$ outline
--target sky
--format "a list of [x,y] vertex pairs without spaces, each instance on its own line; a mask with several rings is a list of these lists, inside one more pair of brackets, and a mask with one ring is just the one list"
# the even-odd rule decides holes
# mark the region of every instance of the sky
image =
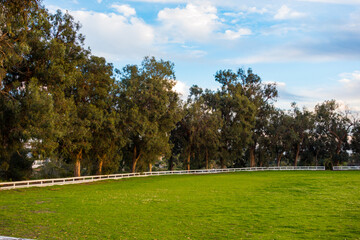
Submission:
[[43,0],[43,4],[51,13],[59,9],[69,12],[82,25],[81,32],[86,36],[85,45],[90,47],[94,55],[105,57],[107,61],[113,63],[115,67],[120,69],[128,64],[140,64],[144,56],[154,56],[158,59],[170,60],[174,63],[177,83],[176,89],[186,97],[189,87],[195,84],[203,88],[216,89],[220,86],[214,79],[215,72],[229,68],[236,72],[238,68],[246,69],[251,68],[265,83],[276,82],[279,95],[275,106],[287,110],[292,102],[296,102],[300,107],[304,106],[311,109],[317,104],[327,100],[335,99],[340,105],[356,112],[360,112],[360,0],[185,0]]

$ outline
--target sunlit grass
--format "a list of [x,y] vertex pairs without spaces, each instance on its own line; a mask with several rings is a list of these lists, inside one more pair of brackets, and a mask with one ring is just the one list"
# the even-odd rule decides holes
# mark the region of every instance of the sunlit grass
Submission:
[[270,239],[360,239],[360,172],[285,172],[248,172],[207,175],[166,176],[128,179],[115,181],[106,181],[88,184],[73,185],[0,191],[0,235],[45,239],[239,239],[243,238]]

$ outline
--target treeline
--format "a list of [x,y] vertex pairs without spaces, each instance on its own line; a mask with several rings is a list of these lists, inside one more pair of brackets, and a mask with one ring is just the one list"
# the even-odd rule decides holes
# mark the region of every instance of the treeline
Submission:
[[91,50],[84,47],[84,37],[79,33],[80,25],[67,13],[58,12],[51,14],[36,0],[14,1],[0,0],[0,92],[0,142],[0,179],[15,180],[32,177],[32,163],[38,159],[51,159],[37,174],[50,177],[87,174],[103,174],[132,171],[147,171],[156,168],[179,169],[282,165],[335,165],[354,162],[360,153],[360,125],[348,112],[339,110],[337,103],[332,100],[317,105],[313,111],[298,108],[295,103],[289,111],[278,110],[273,105],[278,95],[275,84],[264,84],[259,76],[248,70],[239,69],[236,73],[230,70],[217,71],[215,79],[222,87],[215,91],[192,85],[188,99],[184,102],[174,90],[175,80],[174,64],[168,61],[157,60],[153,57],[146,57],[140,65],[128,65],[121,69],[116,69],[103,58],[92,55]]

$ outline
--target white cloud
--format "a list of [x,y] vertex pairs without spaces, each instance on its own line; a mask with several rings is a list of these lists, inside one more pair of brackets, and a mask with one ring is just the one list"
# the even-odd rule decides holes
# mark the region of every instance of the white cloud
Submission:
[[196,58],[200,58],[205,57],[208,53],[206,51],[200,50],[189,50],[185,52],[186,56],[183,56],[183,58],[187,58],[185,57],[193,59]]
[[223,61],[225,62],[239,64],[245,64],[266,63],[277,63],[300,62],[326,62],[330,61],[337,60],[343,56],[335,55],[328,55],[320,53],[308,52],[298,48],[286,46],[275,48],[267,51],[263,51],[259,54],[252,54],[251,56],[232,59],[227,59]]
[[115,10],[121,14],[122,14],[127,17],[134,15],[136,15],[136,13],[135,9],[126,4],[122,5],[114,4],[110,6],[115,9]]
[[247,10],[249,13],[254,13],[263,14],[268,12],[268,9],[266,8],[248,7]]
[[238,31],[226,30],[224,34],[224,38],[230,40],[234,40],[242,37],[247,35],[251,35],[252,33],[252,31],[250,29],[246,28],[240,28]]
[[[300,106],[304,106],[312,108],[317,104],[327,100],[335,99],[340,105],[343,111],[348,106],[350,110],[360,112],[360,71],[355,71],[351,73],[343,73],[339,75],[340,79],[336,85],[323,86],[320,88],[296,88],[296,95],[289,93],[289,91],[283,87],[279,86],[280,98],[283,93],[288,94],[288,98],[284,99],[280,99],[280,105],[283,106],[293,101],[297,97],[297,102]],[[294,99],[290,99],[293,95]]]
[[214,32],[219,28],[221,24],[220,20],[217,15],[217,9],[211,5],[205,4],[201,5],[187,4],[185,8],[166,8],[162,10],[158,13],[158,19],[162,24],[162,29],[169,39],[168,40],[175,42],[193,41],[200,42],[208,40]]
[[307,30],[308,30],[309,27],[307,26],[293,26],[286,24],[276,24],[266,29],[262,30],[262,34],[265,36],[272,35],[285,36],[290,33],[293,32],[303,32]]
[[297,12],[291,9],[285,5],[283,5],[277,12],[275,16],[273,17],[278,20],[292,19],[304,17],[306,14],[299,12]]
[[340,74],[341,79],[339,81],[347,91],[356,92],[356,96],[357,94],[360,98],[360,71],[355,71],[351,73],[344,73]]
[[138,58],[149,55],[155,55],[156,48],[154,46],[155,38],[154,29],[139,18],[133,17],[128,18],[122,15],[112,13],[108,14],[86,11],[72,11],[71,13],[77,21],[80,21],[82,25],[81,31],[86,37],[85,43],[91,47],[94,54],[105,57],[111,62],[131,58]]
[[186,99],[189,94],[189,88],[184,82],[177,80],[176,79],[176,84],[173,88],[173,90],[179,94],[180,94],[180,98],[184,100],[186,100]]
[[100,4],[102,1],[103,0],[98,0],[96,1]]
[[242,12],[226,12],[225,11],[224,16],[233,17],[237,17],[242,16],[245,14]]
[[245,6],[240,8],[241,10],[242,11],[229,12],[225,12],[224,14],[225,16],[234,17],[238,17],[242,16],[246,13],[248,13],[253,14],[251,13],[263,14],[268,12],[268,9],[266,8],[264,8],[250,7]]

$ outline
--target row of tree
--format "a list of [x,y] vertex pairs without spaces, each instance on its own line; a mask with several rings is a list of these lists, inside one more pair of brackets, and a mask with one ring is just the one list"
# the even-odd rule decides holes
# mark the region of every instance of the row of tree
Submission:
[[102,174],[125,171],[150,171],[155,163],[164,168],[194,168],[260,166],[287,164],[322,164],[337,165],[344,162],[351,162],[360,152],[360,125],[347,111],[339,111],[336,101],[327,101],[316,106],[313,112],[298,108],[294,103],[289,111],[277,110],[273,104],[277,97],[276,84],[263,84],[261,78],[249,70],[239,69],[236,73],[230,70],[218,71],[214,79],[222,86],[216,92],[196,86],[191,87],[188,99],[183,103],[174,89],[175,82],[174,63],[146,57],[140,66],[128,65],[120,70],[116,69],[103,58],[92,55],[90,49],[85,49],[83,36],[79,33],[80,25],[67,13],[58,12],[51,14],[36,0],[12,1],[0,0],[0,124],[0,179],[18,179],[29,178],[32,173],[31,165],[35,159],[51,159],[42,172],[47,176],[67,176],[71,167],[75,177],[84,174]]
[[[335,100],[326,101],[315,106],[314,111],[310,111],[305,108],[301,109],[293,102],[290,110],[285,111],[274,107],[273,102],[277,95],[277,90],[273,84],[263,84],[260,78],[249,69],[246,74],[240,69],[236,74],[230,70],[218,72],[215,76],[216,81],[222,84],[222,88],[216,91],[203,90],[195,85],[190,90],[190,95],[184,107],[185,115],[172,132],[171,140],[174,145],[173,154],[179,154],[180,158],[185,160],[187,169],[209,167],[209,160],[213,161],[213,166],[230,167],[284,165],[325,165],[330,168],[335,165],[359,163],[360,151],[360,125],[354,114],[346,110],[341,110]],[[171,158],[168,166],[173,167]]]

